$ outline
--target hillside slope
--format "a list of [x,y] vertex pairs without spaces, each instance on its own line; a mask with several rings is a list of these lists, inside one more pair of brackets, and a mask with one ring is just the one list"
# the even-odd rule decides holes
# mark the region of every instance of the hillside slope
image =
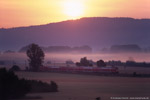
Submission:
[[46,46],[51,45],[64,45],[73,46],[88,45],[92,47],[104,47],[116,44],[137,44],[143,46],[149,46],[150,34],[150,19],[143,19],[123,18],[113,18],[101,17],[97,17],[95,18],[83,18],[76,20],[70,20],[56,23],[52,23],[44,25],[33,26],[25,27],[21,27],[5,29],[0,29],[0,50],[3,49],[13,49],[15,50],[20,48],[30,43],[37,43],[40,45]]

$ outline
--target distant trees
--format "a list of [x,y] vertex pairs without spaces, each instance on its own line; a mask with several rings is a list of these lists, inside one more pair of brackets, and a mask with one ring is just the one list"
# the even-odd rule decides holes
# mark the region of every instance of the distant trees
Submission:
[[113,66],[124,66],[125,64],[119,60],[117,61],[112,60],[112,61],[105,62],[108,64],[106,65]]
[[26,53],[29,58],[28,60],[29,62],[29,66],[30,66],[29,70],[34,71],[39,71],[39,69],[43,64],[44,60],[44,56],[45,56],[43,51],[38,45],[33,43],[34,44],[31,44],[29,45],[27,50]]
[[11,53],[15,53],[15,51],[9,50],[3,52],[9,54]]
[[90,64],[86,57],[82,57],[84,58],[81,58],[80,63],[82,66],[90,66]]
[[98,60],[100,61],[97,61],[97,66],[100,67],[106,67],[106,63],[102,60]]
[[106,62],[108,66],[120,66],[133,67],[150,67],[150,63],[144,62],[137,62],[133,60],[135,59],[130,59],[125,62],[118,61],[114,61],[114,60]]
[[75,63],[71,60],[68,60],[67,59],[66,64],[73,64]]
[[[92,48],[88,46],[73,47],[68,46],[50,46],[46,47],[41,47],[42,50],[47,53],[47,52],[50,53],[91,53],[92,52]],[[27,51],[28,47],[29,46],[25,46],[23,47],[18,51],[22,53],[23,53]]]
[[106,67],[106,63],[102,60],[97,60],[99,61],[95,62],[91,60],[89,60],[85,57],[84,57],[80,59],[80,62],[78,62],[77,61],[76,66],[90,66],[97,65],[97,67]]
[[86,57],[84,57],[80,59],[80,62],[77,62],[76,65],[79,66],[94,66],[90,63],[89,59],[88,61]]
[[115,45],[111,46],[110,50],[113,52],[117,53],[120,52],[120,53],[123,52],[141,52],[142,50],[142,48],[135,44],[129,44],[127,45]]

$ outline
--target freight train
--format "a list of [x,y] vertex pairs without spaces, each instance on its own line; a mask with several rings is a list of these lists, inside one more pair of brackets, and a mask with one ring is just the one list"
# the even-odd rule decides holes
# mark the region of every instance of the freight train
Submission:
[[57,72],[63,72],[78,73],[104,73],[105,75],[105,73],[109,74],[110,73],[115,73],[113,74],[118,73],[118,68],[116,67],[63,67],[59,66],[61,67],[56,66],[58,67],[54,66],[43,66],[45,67],[41,67],[40,70],[42,71]]

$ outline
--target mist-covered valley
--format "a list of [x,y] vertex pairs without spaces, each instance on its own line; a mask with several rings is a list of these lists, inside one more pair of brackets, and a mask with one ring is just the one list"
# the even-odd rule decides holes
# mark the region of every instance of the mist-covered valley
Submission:
[[[149,63],[150,61],[150,53],[98,53],[82,54],[77,54],[61,53],[45,53],[45,57],[44,64],[45,66],[50,64],[54,66],[60,65],[64,65],[64,66],[66,65],[66,61],[73,61],[74,63],[79,62],[81,58],[86,57],[88,58],[86,59],[93,60],[91,61],[95,62],[101,59],[105,61],[106,62],[114,60],[115,61],[119,61],[124,62],[128,61],[145,62]],[[3,53],[5,54],[0,54],[0,64],[1,68],[3,66],[8,68],[12,66],[13,65],[18,65],[24,69],[26,65],[27,67],[28,65],[28,58],[26,54],[27,53]]]

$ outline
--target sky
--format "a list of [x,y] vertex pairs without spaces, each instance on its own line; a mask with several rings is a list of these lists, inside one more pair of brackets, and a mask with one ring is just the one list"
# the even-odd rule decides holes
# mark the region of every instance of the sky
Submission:
[[77,19],[83,17],[123,17],[142,18],[150,18],[150,0],[0,0],[0,28],[5,28],[16,27],[25,26],[36,25],[45,24],[53,22],[57,22],[72,19]]

